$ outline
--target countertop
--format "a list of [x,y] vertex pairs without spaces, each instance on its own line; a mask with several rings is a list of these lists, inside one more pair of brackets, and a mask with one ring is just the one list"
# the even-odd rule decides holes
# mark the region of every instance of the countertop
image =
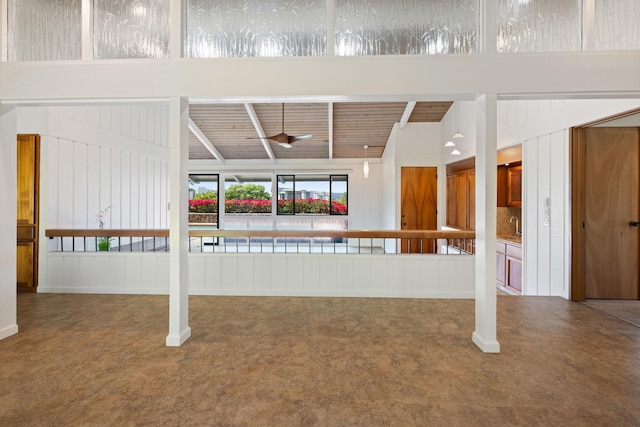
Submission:
[[513,243],[521,245],[522,243],[522,237],[516,237],[512,235],[497,235],[496,238],[497,240],[501,240],[506,242]]

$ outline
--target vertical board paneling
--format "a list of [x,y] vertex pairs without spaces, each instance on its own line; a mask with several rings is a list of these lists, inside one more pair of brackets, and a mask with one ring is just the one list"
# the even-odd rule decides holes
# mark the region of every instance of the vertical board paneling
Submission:
[[[448,291],[448,283],[442,284],[438,281],[439,273],[439,267],[440,263],[434,258],[428,258],[421,260],[421,271],[420,290],[424,292],[430,289],[440,292],[444,292]],[[473,284],[475,290],[475,281]]]
[[304,290],[316,290],[320,288],[320,262],[319,258],[315,257],[304,257],[304,279],[301,284]]
[[146,121],[147,129],[147,136],[146,140],[155,145],[157,145],[157,141],[155,139],[155,130],[156,110],[155,105],[150,105],[146,107],[147,111],[147,123]]
[[139,107],[138,111],[139,115],[139,138],[144,141],[149,141],[147,133],[148,127],[148,107],[145,105]]
[[58,144],[59,149],[58,162],[58,167],[57,169],[59,173],[57,181],[60,189],[59,196],[59,208],[58,213],[59,215],[58,226],[62,228],[73,228],[74,224],[73,217],[74,205],[73,192],[68,190],[74,188],[74,164],[69,165],[69,160],[74,158],[74,151],[73,142],[59,139]]
[[98,127],[100,126],[100,107],[96,106],[90,106],[88,107],[87,108],[87,122],[88,124],[93,126]]
[[376,262],[371,262],[371,283],[370,287],[371,291],[375,292],[379,292],[384,291],[387,286],[387,259],[383,260],[381,259],[378,263],[377,259]]
[[206,289],[221,289],[221,257],[215,257],[207,256],[205,264],[205,274],[206,280],[204,284]]
[[[74,167],[73,189],[74,197],[73,215],[74,219],[73,223],[75,228],[88,228],[87,207],[87,193],[88,189],[87,182],[88,171],[87,158],[87,145],[74,142],[74,155],[72,159]],[[83,245],[84,241],[79,239],[78,243]]]
[[110,127],[113,132],[118,134],[122,134],[122,106],[116,105],[111,107],[111,125]]
[[111,208],[109,212],[112,228],[124,228],[127,226],[122,222],[121,211],[121,199],[122,195],[121,190],[121,181],[123,174],[121,162],[121,151],[111,151],[110,169],[111,179],[110,194]]
[[[396,257],[387,259],[386,266],[386,274],[384,288],[379,290],[400,292],[402,290],[402,286],[405,282],[405,264],[407,260],[405,257]],[[400,287],[398,286],[400,283]]]
[[566,220],[565,202],[568,198],[567,188],[568,166],[568,132],[564,130],[551,135],[550,160],[551,185],[550,190],[551,205],[550,236],[550,246],[549,250],[550,260],[550,295],[569,297],[565,280],[565,253],[569,250],[565,246],[565,236],[568,232]]
[[[439,260],[437,282],[440,284],[452,284],[447,286],[449,287],[448,291],[452,291],[456,284],[456,274],[454,270],[455,266],[452,259],[454,257],[448,257],[444,259]],[[475,290],[475,283],[474,288]]]
[[351,290],[355,288],[354,277],[354,270],[353,261],[351,258],[343,259],[336,259],[337,272],[336,273],[338,278],[337,283],[337,289],[340,291],[344,291]]
[[[538,246],[537,231],[539,226],[538,209],[538,165],[538,149],[537,140],[528,140],[523,143],[523,197],[524,201],[523,208],[523,253],[526,259],[523,263],[523,294],[528,295],[538,295],[538,255],[539,251]],[[527,238],[527,236],[534,236],[534,238]]]
[[268,289],[270,284],[271,272],[271,268],[270,257],[266,256],[264,257],[256,257],[254,260],[254,268],[253,272],[254,276],[253,281],[253,286],[255,290],[262,289]]
[[160,220],[159,227],[162,228],[169,228],[168,213],[168,190],[169,186],[168,167],[168,162],[163,160],[161,163],[160,189],[159,196],[160,196],[159,203]]
[[286,288],[289,290],[294,290],[299,291],[301,287],[300,284],[304,283],[304,259],[300,257],[294,257],[286,259]]
[[140,228],[148,228],[148,223],[147,218],[148,214],[147,197],[148,197],[147,190],[148,183],[147,166],[147,162],[148,158],[145,156],[140,156],[138,164],[138,208],[139,206],[138,215],[138,221]]
[[337,288],[337,280],[338,280],[336,272],[336,260],[322,257],[320,259],[320,289],[325,290],[335,291]]
[[[59,190],[58,186],[60,158],[59,157],[59,145],[57,139],[49,137],[43,137],[41,147],[42,159],[47,159],[46,164],[46,180],[45,186],[46,190],[45,197],[47,197],[47,221],[44,227],[55,228],[59,227],[58,213],[59,211]],[[41,162],[42,166],[46,163]]]
[[130,211],[131,221],[130,228],[142,228],[139,219],[140,204],[139,199],[139,168],[140,156],[132,152],[130,165],[131,169],[130,178],[131,179],[130,186]]
[[142,258],[138,256],[126,256],[125,273],[125,287],[128,289],[136,289],[140,287],[141,276],[142,272]]
[[[550,241],[550,227],[543,224],[544,214],[543,199],[550,197],[550,188],[551,184],[550,177],[550,136],[546,135],[538,138],[538,153],[539,157],[538,168],[538,199],[530,201],[538,206],[538,215],[540,219],[537,236],[538,236],[538,295],[550,295],[550,286],[549,282],[550,274],[550,255],[549,251]],[[555,208],[552,204],[551,209]]]
[[97,215],[100,209],[99,189],[100,177],[99,173],[100,155],[100,148],[95,146],[88,146],[87,167],[88,174],[86,183],[85,184],[88,189],[87,210],[88,222],[88,228],[98,228]]
[[144,289],[151,289],[155,287],[159,277],[158,272],[159,266],[162,262],[159,263],[157,257],[153,256],[144,256],[144,254],[141,258],[141,269],[140,282],[138,285],[139,288]]
[[[253,281],[254,277],[254,273],[253,262],[254,258],[249,256],[245,256],[241,257],[238,257],[238,276],[237,285],[238,289],[248,290],[253,289],[254,285]],[[190,263],[191,258],[189,258]]]
[[131,228],[131,160],[131,153],[121,152],[121,158],[120,162],[122,175],[120,182],[120,189],[119,206],[121,222],[124,228]]
[[238,261],[237,257],[233,256],[225,256],[221,261],[221,284],[221,289],[237,289],[238,283]]
[[282,291],[286,289],[287,281],[287,262],[285,258],[281,257],[270,257],[270,263],[271,265],[270,269],[269,284],[269,289],[275,290]]
[[146,176],[148,177],[145,193],[147,201],[146,202],[146,228],[153,228],[155,225],[155,217],[156,211],[154,201],[157,189],[157,172],[155,168],[155,160],[150,157],[146,157],[147,164],[146,168],[147,172]]
[[111,106],[101,106],[100,109],[100,126],[102,129],[110,131],[112,127]]
[[85,106],[81,106],[77,107],[72,107],[74,112],[73,119],[82,123],[87,123],[88,119],[88,114],[87,107]]
[[132,106],[126,106],[126,105],[122,107],[121,112],[122,121],[121,126],[121,131],[123,135],[132,137],[131,120],[132,115],[131,110]]
[[[100,154],[100,163],[99,168],[100,174],[99,191],[100,211],[112,205],[111,196],[111,150],[106,148],[102,148]],[[104,228],[112,228],[110,215],[107,215]]]
[[404,282],[403,290],[410,292],[419,292],[421,289],[421,262],[416,259],[407,259],[404,264]]
[[371,258],[362,258],[358,257],[353,260],[354,282],[354,289],[361,291],[367,292],[370,288],[371,278],[371,273],[370,268]]

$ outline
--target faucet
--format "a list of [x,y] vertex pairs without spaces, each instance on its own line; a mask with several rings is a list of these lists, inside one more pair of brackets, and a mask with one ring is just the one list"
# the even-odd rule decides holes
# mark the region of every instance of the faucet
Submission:
[[515,230],[515,237],[520,237],[521,235],[521,233],[519,229],[519,221],[517,217],[513,216],[512,215],[509,222],[512,223],[514,219],[516,223]]

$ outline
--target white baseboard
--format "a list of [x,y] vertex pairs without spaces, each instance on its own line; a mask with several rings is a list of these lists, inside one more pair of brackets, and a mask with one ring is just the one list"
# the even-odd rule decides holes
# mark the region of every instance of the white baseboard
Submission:
[[18,326],[17,324],[13,324],[8,326],[1,329],[0,330],[0,340],[7,338],[18,333]]

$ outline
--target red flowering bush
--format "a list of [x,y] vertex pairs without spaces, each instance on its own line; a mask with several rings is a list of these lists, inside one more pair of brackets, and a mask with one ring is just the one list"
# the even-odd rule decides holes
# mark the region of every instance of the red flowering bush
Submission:
[[194,213],[217,213],[217,200],[213,199],[190,199],[189,202],[189,212]]
[[271,200],[225,200],[225,213],[271,213],[272,204]]
[[[331,214],[338,215],[347,215],[347,207],[343,204],[335,200],[330,203],[326,200],[318,199],[295,199],[295,214],[329,214],[331,209]],[[293,213],[294,200],[289,199],[284,200],[278,200],[278,214],[289,214]]]

